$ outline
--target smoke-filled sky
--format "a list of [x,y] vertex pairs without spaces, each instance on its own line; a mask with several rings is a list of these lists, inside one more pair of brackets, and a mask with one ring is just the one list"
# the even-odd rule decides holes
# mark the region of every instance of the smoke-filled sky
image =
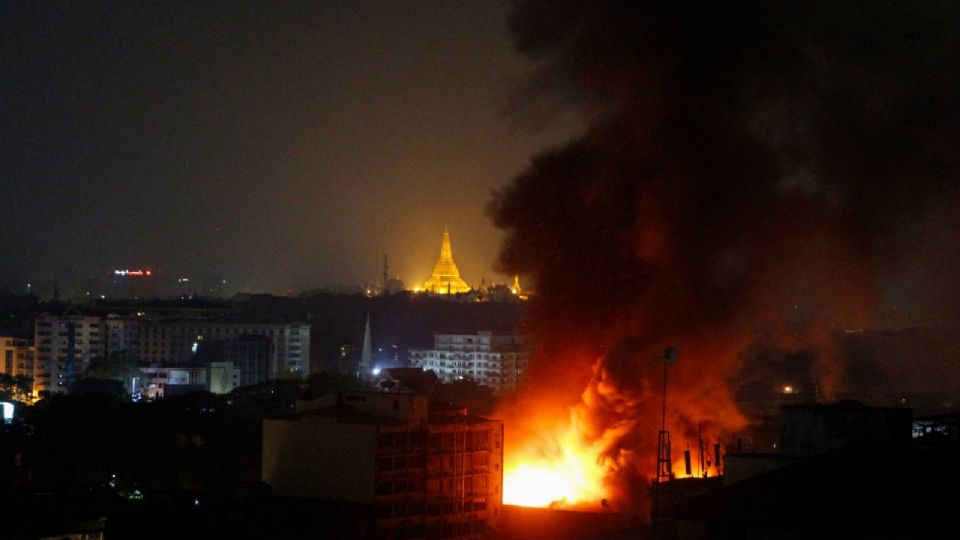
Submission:
[[[517,48],[535,63],[517,108],[581,111],[591,122],[583,134],[563,146],[543,150],[515,181],[497,193],[487,212],[508,235],[499,260],[504,269],[535,277],[537,288],[526,325],[536,349],[522,389],[502,404],[501,417],[510,418],[507,463],[550,458],[562,464],[579,442],[582,465],[602,465],[605,484],[615,496],[626,497],[654,473],[657,431],[661,428],[662,350],[676,345],[681,358],[672,366],[665,424],[680,447],[696,439],[702,421],[708,439],[723,442],[758,418],[740,406],[758,395],[774,404],[783,387],[797,388],[808,400],[845,398],[862,379],[835,343],[843,331],[919,324],[956,327],[960,321],[960,188],[960,4],[949,2],[770,2],[528,0],[519,2],[509,20]],[[940,387],[928,383],[945,379],[956,397],[957,355],[930,355],[932,348],[899,358],[890,373],[909,373],[912,380],[892,380],[888,390]]]
[[880,325],[958,322],[960,247],[958,172],[960,161],[960,6],[947,2],[718,2],[591,2],[571,1],[520,1],[510,21],[517,48],[538,65],[527,79],[525,101],[543,108],[583,111],[593,122],[586,134],[562,149],[546,150],[491,206],[491,216],[510,236],[501,261],[509,269],[536,276],[541,290],[553,289],[551,313],[565,304],[591,333],[591,322],[623,314],[635,320],[638,301],[661,303],[643,308],[644,317],[697,307],[682,318],[725,318],[748,310],[797,311],[791,318],[815,318],[842,328],[870,320]]
[[563,141],[578,130],[576,117],[564,116],[545,127],[533,115],[509,116],[511,97],[529,64],[513,48],[506,24],[509,3],[406,0],[378,2],[4,2],[0,9],[0,281],[19,290],[25,281],[65,284],[122,268],[151,267],[184,276],[223,275],[234,290],[269,291],[330,285],[350,285],[379,279],[384,252],[390,255],[391,272],[412,286],[427,278],[436,259],[444,226],[450,227],[456,260],[469,283],[505,279],[492,270],[501,235],[482,212],[493,191],[519,172],[537,149]]

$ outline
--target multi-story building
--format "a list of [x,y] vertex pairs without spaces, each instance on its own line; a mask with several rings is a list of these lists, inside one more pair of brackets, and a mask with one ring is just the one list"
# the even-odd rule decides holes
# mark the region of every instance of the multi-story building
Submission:
[[144,376],[144,380],[140,381],[140,390],[143,396],[148,399],[155,399],[170,395],[184,394],[194,392],[210,390],[208,369],[206,367],[192,366],[166,367],[147,366],[139,368]]
[[201,342],[208,341],[226,342],[253,337],[265,338],[270,341],[269,378],[289,376],[306,376],[309,372],[310,324],[253,323],[233,321],[215,321],[192,319],[175,320],[139,320],[139,357],[145,364],[186,365],[193,363]]
[[269,379],[271,374],[271,352],[273,348],[273,341],[269,336],[255,335],[242,335],[233,340],[225,341],[203,340],[199,342],[195,359],[202,364],[230,364],[239,370],[238,385],[250,385],[260,383]]
[[481,331],[476,334],[434,334],[435,341],[433,349],[412,349],[408,351],[410,366],[434,371],[442,382],[453,382],[459,380],[470,380],[491,387],[498,392],[515,388],[527,367],[530,354],[520,336],[513,334],[498,334],[488,331]]
[[106,330],[106,338],[107,354],[120,353],[136,354],[139,350],[139,319],[112,314],[106,317],[104,322]]
[[75,312],[67,312],[61,315],[42,315],[35,320],[35,339],[36,354],[34,364],[34,389],[36,393],[64,391],[76,375],[84,370],[93,359],[104,356],[106,352],[106,341],[103,320],[95,316],[85,316]]
[[8,336],[0,336],[0,373],[12,376],[23,376],[34,377],[34,365],[35,349],[32,340]]
[[204,366],[145,366],[140,368],[144,379],[136,381],[134,391],[139,391],[142,397],[146,399],[155,399],[167,396],[202,391],[210,392],[216,394],[225,394],[240,386],[240,369],[229,362],[211,362]]
[[332,502],[360,504],[366,508],[379,538],[440,538],[478,539],[491,537],[501,514],[502,502],[503,422],[473,415],[465,408],[449,407],[442,410],[431,408],[427,396],[403,393],[348,392],[299,405],[300,415],[295,419],[264,419],[262,478],[277,496],[318,499]]
[[[212,362],[227,362],[233,364],[218,380],[224,380],[228,372],[230,381],[221,388],[241,384],[253,384],[272,378],[289,376],[304,377],[309,373],[310,339],[310,324],[265,323],[197,318],[154,318],[135,315],[84,316],[74,311],[59,315],[43,315],[35,321],[34,343],[36,351],[28,374],[34,377],[34,391],[63,391],[74,376],[82,372],[94,359],[116,353],[127,353],[144,365],[170,367],[209,367]],[[202,348],[218,351],[214,356],[204,359],[197,355]],[[238,370],[234,382],[234,370]]]

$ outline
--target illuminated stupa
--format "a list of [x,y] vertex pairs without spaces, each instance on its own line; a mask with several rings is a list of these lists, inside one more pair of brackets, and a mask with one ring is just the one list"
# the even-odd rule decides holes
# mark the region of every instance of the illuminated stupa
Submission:
[[449,232],[445,229],[443,234],[439,260],[436,265],[432,275],[424,284],[422,290],[440,294],[454,294],[468,292],[472,289],[460,276],[459,271],[453,259]]

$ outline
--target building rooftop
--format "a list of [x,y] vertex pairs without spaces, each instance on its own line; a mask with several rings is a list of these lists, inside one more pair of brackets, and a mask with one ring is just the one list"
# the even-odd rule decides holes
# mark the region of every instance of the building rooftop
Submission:
[[836,536],[841,537],[945,537],[960,534],[960,523],[953,519],[952,498],[941,493],[960,482],[960,469],[950,466],[960,451],[960,446],[954,445],[927,448],[907,442],[843,449],[813,457],[723,488],[717,492],[692,499],[678,510],[677,518],[684,521],[707,522],[722,527],[730,537],[742,537],[749,534],[771,536],[789,533],[794,537]]

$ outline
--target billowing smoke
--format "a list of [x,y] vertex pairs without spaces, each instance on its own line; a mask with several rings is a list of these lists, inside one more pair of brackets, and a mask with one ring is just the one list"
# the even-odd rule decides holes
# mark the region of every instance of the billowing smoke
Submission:
[[514,446],[528,440],[552,422],[565,422],[571,405],[585,439],[600,440],[612,488],[653,475],[660,415],[661,351],[670,344],[680,349],[680,361],[672,367],[668,423],[676,441],[689,440],[703,421],[715,437],[743,428],[747,420],[732,403],[739,377],[762,382],[767,366],[805,373],[827,397],[842,383],[828,336],[845,328],[869,328],[879,313],[910,303],[915,310],[928,301],[891,294],[889,283],[938,283],[924,287],[945,303],[960,299],[956,281],[960,104],[960,5],[948,2],[835,2],[535,1],[518,1],[509,23],[518,49],[537,67],[516,103],[514,114],[570,107],[593,119],[580,138],[535,156],[527,170],[494,197],[488,212],[506,235],[499,262],[505,271],[528,276],[535,284],[528,329],[537,351],[524,389],[503,406]]

